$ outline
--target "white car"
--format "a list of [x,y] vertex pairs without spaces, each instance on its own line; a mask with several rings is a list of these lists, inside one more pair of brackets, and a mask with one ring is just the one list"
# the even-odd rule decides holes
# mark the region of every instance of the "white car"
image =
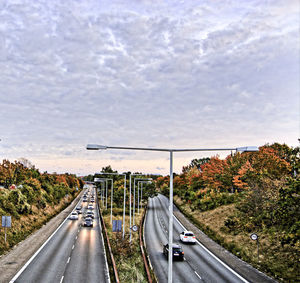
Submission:
[[87,208],[87,209],[91,209],[92,210],[93,209],[93,205],[91,204],[89,204]]
[[70,216],[69,219],[72,220],[78,220],[78,213],[75,211],[73,211]]
[[191,243],[195,244],[196,242],[196,238],[193,232],[191,231],[182,231],[184,232],[180,233],[180,240],[183,242],[187,243]]

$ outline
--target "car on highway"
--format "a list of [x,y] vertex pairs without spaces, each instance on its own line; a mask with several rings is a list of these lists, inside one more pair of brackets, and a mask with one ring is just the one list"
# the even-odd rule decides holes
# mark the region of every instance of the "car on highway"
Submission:
[[85,218],[83,225],[85,227],[93,227],[93,219],[90,217],[86,217],[88,218]]
[[72,220],[78,220],[78,213],[75,211],[73,211],[70,216],[69,219]]
[[[173,250],[172,248],[173,254],[173,260],[182,260],[183,262],[184,258],[184,253],[181,246],[177,244],[174,243],[172,246],[173,246]],[[165,244],[163,247],[163,253],[168,259],[169,248],[169,244]]]
[[92,204],[89,204],[87,208],[89,209],[93,209],[94,208]]
[[184,232],[180,233],[180,241],[186,243],[190,243],[195,244],[196,242],[196,238],[193,232],[191,231],[182,231]]
[[86,218],[90,217],[94,219],[95,215],[94,217],[94,212],[92,211],[87,211],[85,215],[85,219]]

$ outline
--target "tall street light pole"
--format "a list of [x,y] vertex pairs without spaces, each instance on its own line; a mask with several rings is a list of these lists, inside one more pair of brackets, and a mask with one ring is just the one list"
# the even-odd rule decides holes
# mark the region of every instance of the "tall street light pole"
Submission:
[[102,203],[102,184],[106,181],[104,179],[96,178],[94,178],[94,182],[96,182],[97,184],[97,182],[101,183],[100,194],[100,200]]
[[116,173],[109,173],[101,172],[99,173],[95,173],[95,175],[120,175],[124,176],[124,193],[123,210],[123,233],[122,235],[124,240],[125,234],[125,216],[126,200],[126,174]]
[[[136,173],[138,174],[130,174],[129,191],[129,222],[130,220],[129,228],[130,238],[129,240],[131,244],[132,234],[132,230],[131,232],[132,225],[131,221],[132,217],[131,218],[132,211],[131,213],[132,209],[132,203],[131,194],[132,188],[131,181],[132,176],[140,176],[144,174],[140,174]],[[133,213],[133,224],[134,222],[134,211]],[[135,190],[134,192],[134,199],[135,197]],[[135,199],[134,200],[135,202]]]
[[[108,181],[111,181],[111,204],[110,221],[112,226],[112,216],[113,200],[113,179],[105,178],[96,178],[95,177],[94,182],[100,182],[101,179],[101,181],[104,180],[106,181],[106,188],[107,190],[108,183]],[[107,191],[106,192],[106,210],[107,208]]]
[[111,146],[107,146],[95,144],[88,144],[86,147],[87,150],[96,150],[117,149],[132,150],[153,151],[157,151],[168,152],[170,156],[170,182],[169,205],[169,240],[168,245],[169,243],[168,264],[168,283],[172,283],[172,273],[173,261],[172,263],[173,257],[172,250],[173,242],[172,244],[173,238],[173,152],[192,152],[205,151],[209,152],[214,151],[231,151],[233,150],[241,152],[254,152],[259,150],[256,146],[247,147],[225,148],[206,148],[196,149],[198,148],[192,149],[175,149],[153,148],[147,148],[131,147]]
[[150,181],[154,179],[151,178],[134,178],[134,193],[133,208],[133,225],[135,225],[135,181],[138,180],[146,180]]

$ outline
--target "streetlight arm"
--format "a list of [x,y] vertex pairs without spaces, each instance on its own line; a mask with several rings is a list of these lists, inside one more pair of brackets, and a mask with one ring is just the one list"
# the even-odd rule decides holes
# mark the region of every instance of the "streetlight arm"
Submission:
[[258,147],[256,146],[248,146],[246,147],[242,147],[236,148],[236,151],[239,152],[255,152],[259,151]]
[[110,146],[99,145],[95,144],[88,144],[86,148],[86,149],[91,150],[96,150],[117,149],[135,150],[148,151],[154,151],[175,152],[184,152],[205,151],[226,151],[235,150],[241,152],[253,152],[258,151],[258,148],[255,146],[242,147],[230,148],[204,148],[184,149],[176,149],[156,148],[151,148],[131,147]]
[[87,150],[97,150],[101,149],[104,150],[108,148],[105,146],[94,144],[88,144],[86,147]]

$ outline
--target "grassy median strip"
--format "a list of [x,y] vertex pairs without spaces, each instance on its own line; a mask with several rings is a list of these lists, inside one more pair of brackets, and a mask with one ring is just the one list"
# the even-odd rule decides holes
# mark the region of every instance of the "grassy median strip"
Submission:
[[[139,244],[139,236],[138,232],[132,232],[132,240],[130,244],[129,238],[129,234],[128,230],[129,224],[129,216],[127,213],[125,218],[126,224],[126,232],[124,240],[122,236],[122,232],[112,232],[112,226],[110,222],[110,208],[106,209],[108,210],[102,209],[103,218],[107,229],[108,235],[110,241],[113,254],[115,259],[119,277],[120,282],[148,282],[146,274]],[[113,211],[113,220],[122,220],[122,209],[115,208]],[[141,209],[139,214],[136,214],[135,219],[135,223],[139,224],[143,214],[143,209]]]

